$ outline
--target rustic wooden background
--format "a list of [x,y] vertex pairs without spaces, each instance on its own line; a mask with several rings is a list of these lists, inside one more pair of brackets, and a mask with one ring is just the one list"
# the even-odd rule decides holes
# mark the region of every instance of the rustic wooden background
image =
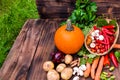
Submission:
[[[54,34],[54,33],[59,26],[59,24],[61,21],[66,19],[70,14],[74,7],[75,0],[36,0],[37,7],[38,11],[41,16],[42,19],[33,19],[27,20],[15,41],[3,65],[0,70],[0,80],[46,80],[46,72],[43,71],[42,66],[43,62],[47,60],[49,60],[50,54],[50,53],[54,51],[55,47],[53,40]],[[97,15],[101,15],[103,14],[109,17],[113,17],[118,19],[117,20],[120,26],[120,1],[118,0],[91,0],[97,2],[98,8],[98,10]],[[116,80],[120,80],[120,65],[119,63],[119,68],[115,69],[114,73],[116,77]],[[81,78],[81,80],[91,80],[90,78],[86,79],[85,78]],[[120,38],[119,36],[118,43],[120,43]],[[65,6],[63,10],[62,4],[63,5]],[[55,5],[57,6],[55,9]],[[52,6],[52,10],[51,7],[48,6]],[[53,5],[52,3],[54,3],[54,5]],[[61,7],[57,8],[59,6]],[[41,5],[42,3],[42,7]],[[67,5],[69,6],[66,6]]]

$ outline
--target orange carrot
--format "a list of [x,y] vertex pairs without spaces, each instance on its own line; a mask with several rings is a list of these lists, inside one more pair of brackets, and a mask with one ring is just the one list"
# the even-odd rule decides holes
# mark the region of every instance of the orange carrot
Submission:
[[113,48],[119,48],[120,50],[120,44],[114,44]]
[[104,60],[104,56],[102,56],[99,62],[99,64],[96,72],[95,79],[96,80],[100,80],[100,75],[102,71],[103,67]]
[[86,68],[87,68],[84,73],[84,77],[86,78],[89,77],[91,70],[91,64],[87,62],[86,64]]
[[96,58],[95,58],[92,64],[91,71],[91,78],[94,79],[95,77],[95,70],[97,67],[99,61],[99,57],[98,57]]

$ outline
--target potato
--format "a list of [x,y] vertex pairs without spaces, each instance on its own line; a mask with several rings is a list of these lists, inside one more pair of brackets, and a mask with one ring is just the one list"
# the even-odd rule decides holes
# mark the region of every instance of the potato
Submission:
[[43,68],[46,72],[47,71],[52,70],[54,67],[54,63],[51,61],[46,61],[45,63],[44,61]]
[[59,64],[56,68],[56,71],[61,72],[63,71],[66,66],[64,63]]
[[65,57],[65,62],[66,64],[70,64],[72,62],[73,58],[72,56],[67,54]]
[[64,69],[61,73],[61,78],[65,80],[69,80],[72,76],[73,71],[72,68],[71,68],[68,67]]
[[47,80],[60,80],[60,78],[59,74],[56,70],[52,69],[54,70],[49,70],[47,74]]

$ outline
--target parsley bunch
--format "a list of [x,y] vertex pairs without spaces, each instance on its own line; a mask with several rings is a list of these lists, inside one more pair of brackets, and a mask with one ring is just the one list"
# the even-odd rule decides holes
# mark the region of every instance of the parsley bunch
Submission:
[[70,20],[71,18],[72,23],[79,27],[83,29],[84,27],[85,26],[89,26],[92,22],[93,24],[94,19],[95,21],[96,16],[97,6],[95,2],[92,2],[88,0],[77,0],[75,6],[76,4],[76,7],[69,18]]

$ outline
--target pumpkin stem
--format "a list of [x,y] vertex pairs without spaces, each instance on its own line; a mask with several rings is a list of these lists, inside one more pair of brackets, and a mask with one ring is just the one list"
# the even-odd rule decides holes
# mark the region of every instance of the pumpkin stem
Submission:
[[67,22],[67,26],[66,30],[69,31],[73,31],[74,29],[74,27],[73,27],[70,19],[68,19]]

